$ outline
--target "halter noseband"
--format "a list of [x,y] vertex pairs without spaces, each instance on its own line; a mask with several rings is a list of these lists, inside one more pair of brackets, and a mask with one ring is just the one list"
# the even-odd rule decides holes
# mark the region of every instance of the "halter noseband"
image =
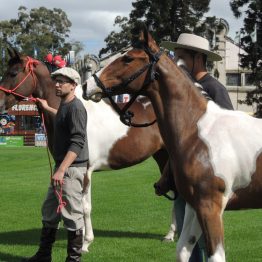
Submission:
[[[97,76],[96,74],[92,74],[95,80],[98,87],[100,87],[105,95],[110,101],[115,111],[119,114],[121,122],[128,126],[139,127],[146,127],[151,125],[155,123],[156,119],[150,123],[138,124],[132,123],[131,118],[135,115],[130,111],[128,109],[133,103],[140,94],[147,88],[148,84],[154,81],[157,77],[157,73],[155,70],[155,65],[159,60],[160,56],[162,55],[163,51],[159,51],[158,53],[154,54],[152,52],[147,46],[144,46],[143,49],[146,52],[150,59],[150,62],[143,67],[137,71],[126,80],[123,82],[110,88],[105,87],[101,80]],[[124,88],[130,83],[143,74],[147,70],[148,70],[145,81],[142,86],[131,98],[125,105],[122,110],[112,98],[112,93],[120,88]]]
[[21,94],[17,93],[17,91],[16,91],[24,82],[31,74],[34,82],[34,90],[36,87],[36,77],[34,73],[33,68],[34,64],[39,64],[39,61],[36,60],[28,56],[27,57],[28,60],[25,67],[26,70],[28,68],[29,70],[27,74],[22,80],[19,84],[12,89],[8,89],[3,86],[0,86],[0,90],[1,90],[8,94],[12,94],[13,95],[21,98],[25,100],[36,101],[36,99],[31,96],[33,95],[31,95],[28,97],[25,96]]

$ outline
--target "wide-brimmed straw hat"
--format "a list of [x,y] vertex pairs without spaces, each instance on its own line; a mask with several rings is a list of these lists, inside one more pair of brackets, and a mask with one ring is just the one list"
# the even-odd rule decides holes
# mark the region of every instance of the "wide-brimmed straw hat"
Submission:
[[51,74],[52,78],[57,76],[60,75],[68,77],[70,79],[77,84],[81,84],[81,78],[78,72],[72,68],[68,67],[64,67],[62,68],[58,70],[57,70]]
[[214,52],[210,51],[210,48],[208,40],[202,37],[193,34],[183,33],[179,35],[177,42],[166,41],[162,41],[160,45],[161,46],[171,51],[175,51],[175,49],[186,49],[193,50],[200,53],[207,55],[207,59],[210,61],[218,61],[222,60],[222,57],[218,54]]

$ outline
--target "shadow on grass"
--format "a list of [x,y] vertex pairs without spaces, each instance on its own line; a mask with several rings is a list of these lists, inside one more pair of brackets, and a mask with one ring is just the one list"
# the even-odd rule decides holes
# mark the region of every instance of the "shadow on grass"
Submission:
[[[38,245],[41,231],[41,229],[31,229],[29,230],[8,232],[0,233],[0,245]],[[95,229],[94,232],[95,237],[121,238],[156,239],[161,240],[162,235],[157,234],[137,232],[119,231],[115,231]],[[0,253],[0,262],[16,262],[21,261],[23,257],[21,257],[1,252]],[[66,240],[67,236],[65,230],[66,229],[61,228],[57,236],[57,240]]]
[[10,255],[11,254],[7,254],[0,252],[0,262],[21,262],[22,258],[22,257]]
[[[31,229],[29,230],[8,232],[0,233],[0,244],[5,245],[38,245],[41,231],[41,229]],[[162,235],[158,234],[138,232],[120,231],[114,231],[106,230],[94,229],[94,233],[95,237],[124,238],[128,238],[151,239],[161,239]],[[67,239],[67,237],[66,230],[62,228],[63,229],[59,229],[59,232],[57,236],[57,240],[63,240]],[[2,262],[1,257],[0,255],[0,262]]]
[[151,233],[141,232],[120,231],[114,231],[94,229],[94,233],[95,237],[105,237],[124,238],[129,238],[148,239],[157,239],[161,240],[163,237],[163,235]]

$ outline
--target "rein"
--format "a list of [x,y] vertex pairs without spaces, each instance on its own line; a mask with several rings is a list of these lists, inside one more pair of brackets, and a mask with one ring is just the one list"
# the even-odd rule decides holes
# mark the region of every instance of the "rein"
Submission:
[[174,196],[176,197],[172,197],[167,194],[168,193],[163,193],[162,196],[163,196],[169,200],[171,201],[175,201],[177,197],[177,195]]
[[[96,74],[92,74],[96,82],[97,86],[101,88],[103,92],[110,102],[115,111],[119,114],[121,122],[128,126],[137,127],[146,127],[152,125],[156,123],[156,119],[149,123],[140,124],[136,124],[132,122],[132,118],[135,115],[130,111],[128,109],[133,103],[139,95],[141,95],[143,91],[147,88],[148,84],[157,79],[157,73],[155,70],[155,65],[158,61],[163,52],[160,51],[154,55],[148,47],[144,47],[144,51],[149,55],[150,61],[149,63],[137,71],[126,80],[124,82],[114,86],[110,88],[105,87],[105,86]],[[125,87],[145,72],[148,69],[147,73],[146,78],[141,89],[136,92],[131,98],[127,104],[121,109],[116,102],[112,99],[112,93],[120,88],[124,88]]]

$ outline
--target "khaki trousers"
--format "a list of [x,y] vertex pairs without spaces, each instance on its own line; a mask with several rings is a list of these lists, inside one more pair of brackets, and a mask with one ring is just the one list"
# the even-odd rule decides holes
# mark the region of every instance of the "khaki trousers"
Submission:
[[64,176],[64,184],[62,185],[62,199],[66,204],[61,210],[61,212],[57,213],[57,209],[59,204],[58,197],[55,191],[55,189],[60,193],[61,189],[59,188],[54,188],[52,185],[49,186],[45,201],[44,202],[42,208],[42,221],[44,226],[50,228],[58,228],[59,224],[62,218],[64,223],[64,227],[68,230],[75,231],[83,228],[84,226],[82,197],[84,176],[86,175],[87,169],[86,167],[69,167],[67,171]]

